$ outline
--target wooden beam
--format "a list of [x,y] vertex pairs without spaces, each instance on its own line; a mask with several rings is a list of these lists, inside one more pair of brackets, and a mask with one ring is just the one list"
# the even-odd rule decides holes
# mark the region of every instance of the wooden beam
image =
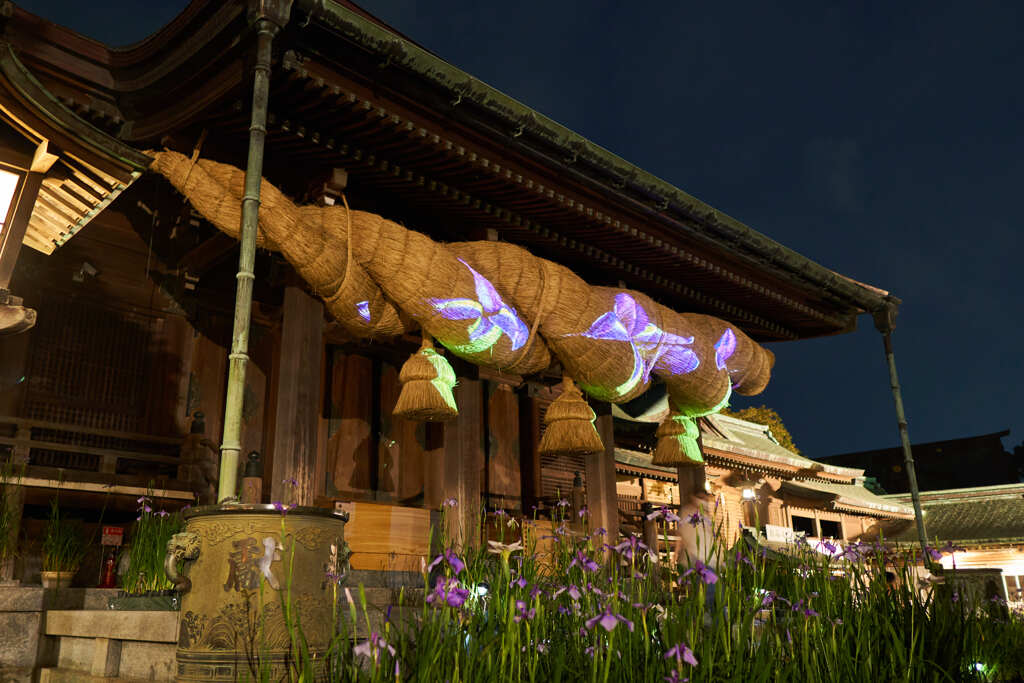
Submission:
[[481,482],[484,464],[483,391],[482,381],[460,378],[454,392],[459,411],[458,417],[445,425],[444,442],[444,499],[454,498],[458,504],[453,508],[449,508],[447,533],[451,542],[458,547],[479,545],[479,535],[481,495]]
[[599,406],[605,409],[598,415],[595,425],[605,448],[603,452],[585,456],[585,468],[587,503],[592,527],[605,529],[607,533],[605,537],[607,543],[616,544],[619,531],[618,506],[616,484],[614,424],[609,405]]
[[279,383],[276,403],[271,500],[302,505],[313,505],[317,496],[323,493],[324,483],[316,479],[316,462],[322,352],[323,305],[300,288],[289,287],[285,289],[284,299],[281,346],[278,359],[279,369]]
[[202,275],[226,258],[238,246],[238,240],[223,233],[218,232],[190,250],[179,260],[178,267],[194,275]]
[[11,210],[5,218],[10,218],[0,236],[0,290],[8,288],[35,204],[44,177],[44,173],[29,172],[22,181],[18,192],[15,196]]

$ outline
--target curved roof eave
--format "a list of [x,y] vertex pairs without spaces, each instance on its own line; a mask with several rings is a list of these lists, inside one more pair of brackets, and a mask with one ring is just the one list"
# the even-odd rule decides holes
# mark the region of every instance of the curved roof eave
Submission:
[[731,242],[752,252],[777,269],[833,294],[861,312],[872,312],[888,306],[899,306],[900,300],[886,291],[860,283],[837,273],[786,247],[594,143],[472,76],[405,38],[334,0],[296,0],[295,9],[350,41],[386,59],[389,64],[401,67],[460,99],[474,104],[508,125],[520,142],[530,137],[562,152],[571,162],[571,172],[580,173],[580,168],[588,165],[607,177],[592,178],[606,187],[608,192],[621,194],[625,186],[648,197],[656,210],[663,211],[673,208],[698,220],[717,240]]

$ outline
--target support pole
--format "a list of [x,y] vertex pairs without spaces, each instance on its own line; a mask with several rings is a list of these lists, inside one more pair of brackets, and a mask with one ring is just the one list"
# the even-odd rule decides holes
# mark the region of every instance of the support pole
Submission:
[[238,464],[241,447],[241,423],[250,327],[256,244],[269,92],[272,42],[280,27],[261,13],[257,21],[257,42],[249,147],[241,211],[240,250],[231,352],[229,356],[229,366],[217,501],[222,502],[237,497]]
[[875,326],[882,335],[898,423],[898,427],[904,455],[904,466],[909,482],[916,523],[925,564],[928,564],[927,547],[927,538],[911,446],[894,357],[894,353],[891,338],[896,312],[896,306],[891,304],[873,313]]

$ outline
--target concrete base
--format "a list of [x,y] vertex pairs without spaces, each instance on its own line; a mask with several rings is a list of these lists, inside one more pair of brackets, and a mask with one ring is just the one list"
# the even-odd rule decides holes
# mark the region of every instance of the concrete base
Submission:
[[156,681],[173,681],[175,669],[175,651],[178,638],[179,612],[173,611],[50,610],[45,614],[44,635],[58,640],[56,667],[46,667],[48,677],[63,675],[55,672],[76,672],[94,677]]
[[43,616],[46,610],[83,608],[104,609],[110,597],[116,596],[117,590],[81,589],[48,590],[40,586],[4,585],[0,587],[0,681],[32,681],[33,672],[40,666],[56,664],[57,657],[56,644],[42,634]]

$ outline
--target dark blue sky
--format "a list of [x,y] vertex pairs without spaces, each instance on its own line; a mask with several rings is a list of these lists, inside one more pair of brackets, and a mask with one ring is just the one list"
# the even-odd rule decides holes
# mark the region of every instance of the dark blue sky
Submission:
[[[1021,245],[1018,197],[1024,184],[1023,2],[798,3],[799,14],[780,13],[763,2],[739,1],[717,3],[526,0],[515,3],[454,1],[364,0],[366,9],[455,65],[776,240],[841,273],[892,292],[904,300],[893,337],[912,441],[923,442],[1011,429],[1006,446],[1024,441],[1024,363],[1019,359],[1024,323],[1018,279]],[[765,402],[779,411],[801,449],[810,457],[899,444],[880,337],[864,316],[856,333],[839,337],[771,345],[778,358],[774,377],[764,395],[735,401],[735,407]],[[113,0],[87,3],[36,0],[19,5],[110,44],[133,43],[169,21],[186,2]]]

